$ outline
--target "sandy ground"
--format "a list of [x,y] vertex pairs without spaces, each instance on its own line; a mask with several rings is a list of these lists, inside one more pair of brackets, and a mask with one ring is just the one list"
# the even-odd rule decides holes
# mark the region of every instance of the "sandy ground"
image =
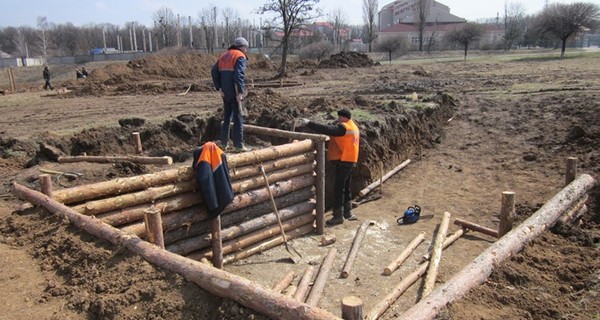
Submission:
[[[348,295],[359,296],[368,311],[420,263],[420,257],[427,252],[443,213],[496,229],[502,191],[515,191],[521,221],[560,191],[564,183],[564,163],[567,156],[578,157],[581,171],[598,177],[600,132],[597,95],[600,89],[598,55],[585,55],[562,60],[491,57],[466,63],[455,61],[421,61],[366,68],[332,69],[295,68],[289,77],[306,84],[300,87],[256,91],[260,96],[276,96],[275,101],[298,102],[302,107],[298,110],[311,117],[309,105],[320,99],[332,108],[355,101],[358,94],[377,106],[402,99],[414,90],[425,97],[441,90],[453,96],[459,103],[451,118],[447,118],[443,136],[410,155],[411,164],[384,184],[381,199],[359,205],[353,212],[361,219],[326,230],[337,237],[337,257],[319,306],[339,316],[341,299]],[[3,288],[0,319],[60,318],[65,319],[247,319],[261,317],[211,295],[175,275],[157,269],[138,258],[70,227],[39,209],[14,212],[21,203],[8,195],[1,205],[2,231],[0,272]],[[481,287],[440,314],[443,319],[595,319],[600,317],[598,256],[598,189],[590,195],[589,211],[579,227],[567,232],[549,232],[505,264]],[[114,123],[124,117],[141,117],[156,123],[183,113],[211,114],[217,111],[218,97],[214,92],[200,90],[178,97],[179,87],[170,83],[168,92],[149,94],[137,91],[127,94],[60,97],[35,89],[0,97],[4,154],[1,165],[3,186],[8,190],[9,181],[26,181],[38,167],[24,169],[24,161],[33,155],[25,145],[20,151],[6,140],[35,141],[47,136],[66,137],[81,130]],[[318,265],[331,247],[320,247],[315,234],[292,241],[304,257],[301,264],[282,263],[287,254],[281,246],[224,268],[269,288],[291,269],[300,275],[308,265]],[[471,232],[445,251],[437,281],[443,283],[491,244],[491,237]],[[362,221],[372,221],[349,278],[338,277],[356,231]],[[406,263],[390,277],[380,273],[421,230],[427,233],[426,239]],[[394,319],[417,301],[422,282],[417,282],[381,318]],[[407,207],[416,204],[434,218],[402,227],[395,222]],[[67,169],[95,172],[96,180],[120,173],[114,167],[71,167]],[[429,78],[413,74],[419,66],[430,73]],[[67,170],[54,163],[41,163],[47,167]],[[398,164],[382,163],[388,169]]]

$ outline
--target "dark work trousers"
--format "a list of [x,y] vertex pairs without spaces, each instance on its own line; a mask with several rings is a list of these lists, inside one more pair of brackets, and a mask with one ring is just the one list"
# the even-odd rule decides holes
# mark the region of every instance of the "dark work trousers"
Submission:
[[341,216],[343,212],[343,203],[351,201],[351,178],[354,167],[337,164],[335,166],[336,169],[334,191],[334,198],[333,209],[334,217]]
[[230,121],[233,121],[232,139],[235,147],[240,148],[243,146],[243,118],[240,112],[240,108],[236,99],[232,98],[225,97],[223,100],[223,105],[224,109],[223,114],[223,121],[221,131],[221,143],[223,147],[227,145],[229,138]]
[[45,90],[52,89],[53,89],[50,83],[50,79],[46,79],[45,82],[44,88]]

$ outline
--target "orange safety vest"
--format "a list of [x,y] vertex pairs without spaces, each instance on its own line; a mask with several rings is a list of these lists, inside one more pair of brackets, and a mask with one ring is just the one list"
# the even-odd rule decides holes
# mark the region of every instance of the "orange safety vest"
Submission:
[[341,124],[347,129],[345,135],[341,136],[331,136],[331,140],[329,144],[328,156],[328,160],[332,161],[336,160],[355,163],[358,161],[359,149],[359,140],[360,136],[358,127],[351,119],[346,122]]
[[239,59],[244,57],[245,59],[246,55],[241,51],[232,49],[223,53],[220,57],[218,61],[218,70],[222,72],[223,71],[234,71],[235,65]]

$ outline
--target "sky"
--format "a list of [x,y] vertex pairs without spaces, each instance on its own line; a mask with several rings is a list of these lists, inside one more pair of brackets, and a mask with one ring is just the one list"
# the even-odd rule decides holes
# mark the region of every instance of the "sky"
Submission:
[[[215,6],[219,9],[230,8],[235,10],[240,17],[258,25],[261,19],[269,18],[254,13],[258,8],[270,0],[238,0],[216,1],[204,0],[200,1],[184,0],[39,0],[32,1],[13,0],[0,0],[0,27],[12,26],[16,27],[25,25],[35,27],[37,17],[42,16],[46,17],[48,22],[57,24],[70,22],[77,26],[107,23],[121,26],[128,22],[136,21],[147,26],[151,26],[153,13],[160,8],[169,7],[174,13],[186,18],[190,15],[193,20],[197,20],[201,11]],[[474,21],[481,18],[494,18],[498,13],[502,14],[505,3],[519,3],[524,6],[528,14],[536,13],[543,9],[545,3],[571,3],[581,1],[594,3],[600,6],[600,0],[467,0],[437,0],[443,4],[449,6],[451,13],[470,21]],[[363,0],[321,0],[318,5],[326,15],[337,9],[341,9],[348,24],[363,25],[362,12],[362,6]],[[379,8],[394,1],[379,0]]]

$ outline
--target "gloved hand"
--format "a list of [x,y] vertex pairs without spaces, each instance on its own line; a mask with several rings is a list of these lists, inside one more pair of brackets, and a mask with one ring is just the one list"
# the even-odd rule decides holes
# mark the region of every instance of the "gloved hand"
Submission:
[[310,121],[309,119],[305,118],[300,118],[299,121],[300,126],[306,126]]

